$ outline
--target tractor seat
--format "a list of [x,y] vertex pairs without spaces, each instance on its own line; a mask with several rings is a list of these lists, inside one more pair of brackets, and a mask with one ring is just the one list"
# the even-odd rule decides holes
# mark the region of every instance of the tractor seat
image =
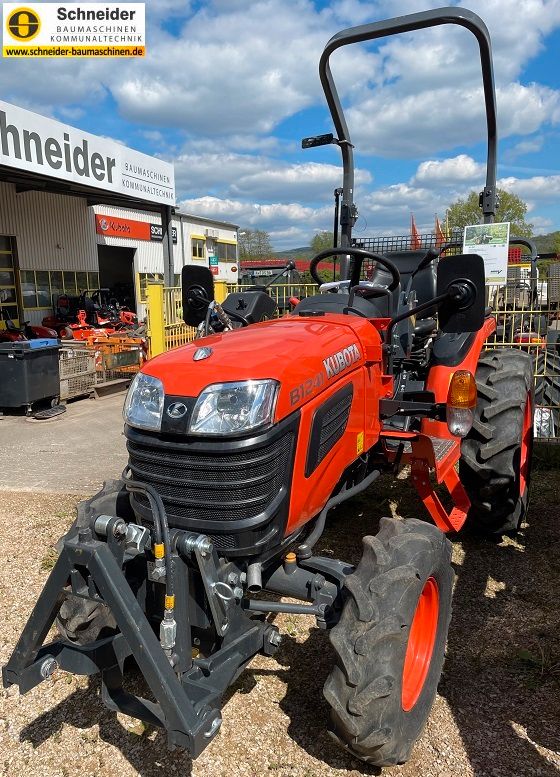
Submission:
[[[412,281],[411,290],[416,292],[417,303],[421,304],[435,297],[437,293],[437,257],[434,257],[430,262],[415,274]],[[388,252],[383,255],[397,266],[401,275],[401,290],[406,291],[411,277],[426,256],[426,249]],[[376,265],[370,279],[377,284],[387,286],[391,280],[391,274],[380,265]],[[435,316],[438,308],[434,306],[420,313],[418,318],[427,318]]]
[[[348,306],[349,294],[340,292],[338,293],[325,293],[304,298],[294,308],[293,315],[317,313],[346,313]],[[369,318],[389,318],[387,297],[376,297],[368,300],[355,294],[350,314],[359,315]]]

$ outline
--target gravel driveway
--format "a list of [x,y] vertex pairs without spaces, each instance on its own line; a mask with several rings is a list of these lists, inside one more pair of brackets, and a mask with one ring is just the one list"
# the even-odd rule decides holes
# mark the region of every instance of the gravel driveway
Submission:
[[[529,525],[518,539],[495,545],[467,538],[454,544],[454,560],[458,576],[445,672],[428,725],[408,765],[384,770],[384,776],[431,777],[502,777],[559,776],[560,770],[560,550],[559,500],[560,472],[536,473]],[[184,752],[168,753],[164,735],[124,716],[107,712],[98,698],[99,682],[59,673],[24,697],[12,688],[0,695],[0,774],[12,777],[129,776],[233,777],[251,775],[318,777],[376,774],[334,746],[325,732],[328,710],[320,692],[332,660],[328,640],[310,621],[283,615],[276,620],[285,637],[276,659],[256,657],[225,699],[223,731],[194,764]],[[0,602],[5,616],[0,635],[0,663],[5,663],[53,562],[53,543],[71,521],[77,496],[0,492]],[[376,530],[378,518],[384,514],[423,515],[421,506],[402,482],[380,481],[365,495],[337,514],[323,542],[323,551],[356,561],[362,535]]]

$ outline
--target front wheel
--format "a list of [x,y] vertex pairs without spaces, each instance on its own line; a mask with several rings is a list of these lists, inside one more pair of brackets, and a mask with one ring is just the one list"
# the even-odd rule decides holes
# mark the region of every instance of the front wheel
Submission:
[[331,631],[331,642],[337,654],[337,662],[324,686],[324,694],[331,707],[331,733],[339,743],[356,757],[377,767],[405,763],[424,726],[434,700],[442,669],[450,618],[453,578],[450,543],[437,527],[415,519],[401,521],[383,517],[378,535],[363,537],[363,557],[354,573],[345,582],[345,603],[340,621]]

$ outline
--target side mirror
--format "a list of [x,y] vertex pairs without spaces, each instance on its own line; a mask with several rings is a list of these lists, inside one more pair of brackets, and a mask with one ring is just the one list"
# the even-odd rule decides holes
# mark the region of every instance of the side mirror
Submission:
[[482,327],[485,317],[485,277],[484,262],[481,256],[474,254],[461,254],[443,258],[438,262],[437,277],[437,295],[448,295],[438,306],[439,327],[442,331],[448,333],[476,332]]
[[209,268],[191,264],[183,266],[182,273],[182,295],[183,319],[187,325],[195,327],[204,321],[209,304],[214,300],[214,286],[213,275]]

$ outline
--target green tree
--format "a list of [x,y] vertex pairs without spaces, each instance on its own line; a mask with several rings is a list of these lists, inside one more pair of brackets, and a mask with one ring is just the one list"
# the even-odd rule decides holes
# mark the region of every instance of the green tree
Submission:
[[315,234],[311,241],[311,247],[313,254],[319,253],[321,251],[327,248],[333,248],[333,233],[328,231],[323,231]]
[[269,233],[263,230],[241,229],[238,234],[239,236],[239,252],[240,260],[256,260],[269,258],[273,252]]
[[[527,204],[518,196],[502,189],[498,189],[499,205],[496,215],[496,221],[511,222],[510,234],[519,237],[532,237],[533,224],[526,222]],[[449,228],[463,228],[468,225],[482,223],[482,212],[479,206],[479,194],[473,190],[466,198],[457,200],[451,204],[447,210],[447,219]]]

